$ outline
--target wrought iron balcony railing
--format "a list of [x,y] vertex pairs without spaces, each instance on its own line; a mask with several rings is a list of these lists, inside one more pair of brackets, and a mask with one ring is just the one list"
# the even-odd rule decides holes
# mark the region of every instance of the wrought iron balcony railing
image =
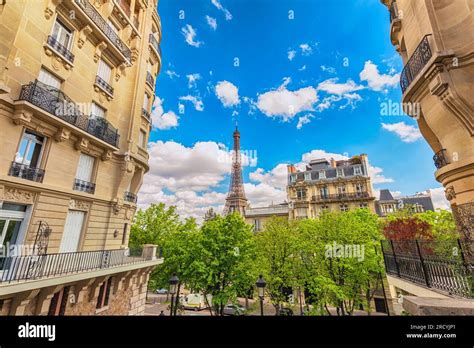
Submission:
[[97,75],[96,77],[95,84],[98,86],[108,94],[111,96],[113,96],[114,90],[108,83],[99,76]]
[[146,81],[150,86],[150,87],[154,88],[154,79],[151,73],[147,71],[146,80]]
[[161,250],[158,250],[159,255],[152,255],[141,248],[138,250],[122,249],[61,253],[38,255],[0,257],[0,284],[18,281],[35,280],[47,278],[106,269],[154,260],[156,256],[161,257]]
[[390,16],[390,22],[392,23],[395,19],[399,19],[400,17],[397,4],[396,1],[392,1],[392,3],[389,10]]
[[386,240],[382,242],[382,249],[385,265],[386,272],[391,275],[431,288],[440,290],[451,294],[469,298],[474,298],[473,278],[474,276],[474,261],[469,255],[468,251],[473,247],[472,242],[450,241],[434,241],[402,240],[396,241]]
[[87,193],[94,194],[96,185],[94,184],[96,183],[92,183],[85,181],[77,179],[75,179],[74,185],[73,189],[79,191],[85,192]]
[[112,145],[118,147],[119,137],[118,130],[111,125],[108,121],[103,118],[92,118],[83,114],[77,104],[72,101],[69,97],[58,89],[47,85],[37,80],[23,86],[20,93],[19,100],[25,100],[53,115]]
[[150,33],[149,36],[149,40],[151,44],[158,54],[160,54],[159,55],[161,59],[161,48],[159,43],[154,34]]
[[337,201],[352,200],[356,200],[361,199],[370,198],[370,196],[368,192],[364,191],[363,192],[345,193],[341,193],[322,195],[313,195],[312,198],[313,201]]
[[129,63],[131,60],[131,51],[126,45],[120,38],[116,32],[110,26],[107,22],[88,0],[73,0],[85,13],[90,19],[104,34],[114,45],[121,53],[126,59]]
[[449,164],[449,162],[446,155],[446,149],[443,149],[439,151],[433,156],[434,163],[437,169],[439,169]]
[[75,56],[69,50],[69,49],[64,46],[58,41],[57,42],[56,38],[50,35],[47,39],[47,44],[59,53],[71,63],[75,62],[74,61]]
[[406,64],[401,74],[400,79],[400,84],[403,94],[409,86],[418,75],[432,57],[432,50],[430,44],[429,37],[432,35],[430,34],[424,36],[420,43]]
[[124,196],[124,200],[128,202],[135,203],[137,203],[137,195],[136,195],[132,193],[127,191],[128,192],[125,192]]
[[142,114],[148,121],[149,122],[151,123],[151,116],[149,112],[143,108],[142,109]]
[[45,172],[43,169],[31,167],[27,165],[15,162],[12,162],[12,164],[9,171],[9,175],[12,176],[33,181],[38,182],[42,182]]

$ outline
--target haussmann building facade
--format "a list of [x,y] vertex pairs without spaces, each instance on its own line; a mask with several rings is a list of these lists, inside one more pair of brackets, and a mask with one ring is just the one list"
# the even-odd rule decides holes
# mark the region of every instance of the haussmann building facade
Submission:
[[128,250],[130,228],[136,208],[137,193],[148,168],[147,138],[151,128],[150,111],[154,96],[155,78],[161,67],[161,25],[156,0],[49,0],[41,1],[0,1],[0,241],[4,255],[0,260],[0,314],[5,315],[38,315],[109,314],[130,315],[143,313],[149,273],[162,260],[156,256],[156,246],[148,245],[139,250]]

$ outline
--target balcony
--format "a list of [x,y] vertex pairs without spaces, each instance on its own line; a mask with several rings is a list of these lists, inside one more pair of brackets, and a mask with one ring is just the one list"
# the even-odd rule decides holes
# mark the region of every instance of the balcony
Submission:
[[151,116],[149,112],[143,108],[142,109],[142,116],[147,119],[148,122],[151,123],[152,123]]
[[151,73],[147,71],[146,80],[147,84],[154,89],[154,86],[155,82],[153,77]]
[[158,42],[158,41],[153,33],[150,33],[149,36],[149,41],[151,45],[160,59],[161,59],[161,48],[159,43]]
[[64,46],[52,36],[50,34],[47,39],[47,44],[52,48],[58,53],[60,54],[68,61],[72,64],[74,61],[75,56]]
[[119,138],[118,130],[111,125],[108,121],[102,118],[91,118],[83,114],[80,110],[79,106],[75,103],[65,94],[59,90],[35,80],[34,82],[22,86],[19,98],[21,100],[27,101],[32,104],[58,118],[76,127],[113,146],[118,148]]
[[[122,249],[91,251],[56,253],[40,255],[10,256],[0,258],[0,286],[15,282],[48,279],[59,277],[65,277],[89,272],[102,271],[108,269],[113,273],[114,268],[117,273],[121,271],[120,267],[129,266],[134,264],[147,263],[146,267],[150,267],[150,261],[156,261],[156,246],[151,245],[147,245],[140,248],[131,250],[129,249]],[[86,279],[93,275],[84,274]],[[158,255],[161,257],[161,250]]]
[[[422,286],[438,290],[453,295],[464,297],[473,298],[474,294],[473,284],[472,279],[473,275],[474,259],[468,257],[469,253],[466,252],[474,247],[473,242],[449,241],[426,241],[408,240],[398,241],[386,240],[382,242],[382,250],[387,274],[416,283]],[[453,254],[453,250],[459,251]]]
[[129,64],[131,61],[131,51],[114,30],[101,15],[95,8],[88,0],[74,0],[74,2],[85,14],[94,25],[97,26],[104,35],[107,38],[126,60]]
[[419,44],[406,64],[401,74],[400,79],[400,84],[403,94],[405,92],[413,81],[423,69],[432,57],[432,51],[431,46],[429,40],[430,34],[425,35]]
[[368,192],[364,191],[365,192],[343,193],[332,194],[322,195],[317,195],[319,196],[313,195],[312,197],[312,201],[317,202],[341,201],[357,200],[364,199],[369,199],[371,198]]
[[389,10],[390,17],[390,21],[392,24],[394,20],[400,18],[398,8],[396,1],[392,1],[392,3]]
[[127,191],[124,195],[124,200],[128,202],[135,203],[136,205],[137,201],[137,195],[136,195],[132,193]]
[[92,194],[94,194],[96,185],[93,183],[77,179],[75,179],[73,190],[80,191]]
[[100,88],[111,97],[113,97],[114,91],[113,87],[112,87],[104,80],[99,76],[97,74],[95,81],[95,85],[99,87]]
[[45,172],[43,169],[31,167],[27,165],[18,163],[13,161],[9,171],[9,175],[11,176],[42,183]]
[[437,169],[439,169],[449,164],[449,162],[447,159],[446,153],[446,149],[443,149],[439,151],[433,156],[433,160],[435,165]]

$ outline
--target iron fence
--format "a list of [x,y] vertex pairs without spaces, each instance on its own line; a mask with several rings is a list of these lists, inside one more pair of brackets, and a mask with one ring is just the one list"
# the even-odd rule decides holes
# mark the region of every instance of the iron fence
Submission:
[[114,92],[114,90],[112,86],[111,86],[104,80],[99,76],[97,74],[96,78],[95,83],[107,93],[111,96],[113,96]]
[[419,44],[406,64],[401,74],[400,79],[400,84],[403,94],[412,82],[426,65],[432,56],[432,51],[430,43],[429,38],[432,34],[427,34],[429,35],[425,35]]
[[49,37],[48,35],[47,41],[48,45],[52,47],[54,49],[59,53],[71,63],[75,62],[74,61],[75,56],[70,51],[70,50],[63,45],[54,37],[50,35]]
[[9,171],[9,175],[12,176],[33,181],[38,182],[42,182],[45,172],[43,169],[27,166],[29,165],[18,163],[13,161]]
[[446,241],[406,240],[400,241],[386,240],[382,242],[382,248],[384,259],[386,272],[391,275],[431,288],[440,290],[453,295],[470,298],[474,297],[473,271],[474,261],[470,256],[472,253],[464,251],[473,250],[474,244],[470,242],[457,240],[453,241]]

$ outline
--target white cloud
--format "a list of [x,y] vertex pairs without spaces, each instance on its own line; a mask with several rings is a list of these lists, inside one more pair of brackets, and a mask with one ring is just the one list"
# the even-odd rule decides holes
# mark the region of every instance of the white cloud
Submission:
[[287,197],[286,190],[278,189],[267,184],[261,183],[256,185],[251,183],[244,183],[244,187],[247,199],[252,207],[266,206],[272,203],[278,204],[286,201]]
[[240,97],[239,99],[238,89],[235,85],[230,82],[226,81],[221,81],[217,83],[215,90],[216,95],[222,103],[224,107],[229,107],[237,105],[240,103]]
[[269,171],[265,171],[263,168],[259,168],[249,174],[249,177],[251,181],[262,183],[271,186],[275,187],[276,189],[285,190],[287,183],[287,164],[279,164]]
[[164,72],[170,77],[168,78],[173,79],[175,77],[179,78],[180,76],[180,75],[176,73],[176,72],[169,69]]
[[214,6],[225,14],[225,18],[227,21],[232,19],[232,14],[227,9],[223,7],[219,0],[211,0],[211,1]]
[[450,202],[446,199],[444,190],[443,186],[438,188],[430,189],[431,196],[433,203],[435,209],[440,209],[451,210]]
[[414,142],[422,138],[422,136],[418,128],[414,126],[409,125],[402,121],[402,122],[390,124],[382,123],[382,128],[391,132],[395,133],[403,142],[410,143]]
[[297,70],[302,71],[306,70],[306,65],[303,65],[302,67]]
[[193,105],[196,111],[203,111],[204,109],[204,105],[200,97],[190,96],[192,95],[188,95],[186,96],[182,96],[178,99],[185,101],[190,101]]
[[301,129],[305,123],[306,124],[307,124],[311,122],[311,118],[314,116],[310,114],[308,114],[301,117],[299,117],[298,122],[296,127],[297,129]]
[[299,46],[301,50],[302,55],[306,55],[305,56],[313,54],[312,53],[312,48],[310,44],[306,43],[303,43],[299,45]]
[[288,60],[292,61],[295,57],[296,55],[296,51],[294,50],[288,50]]
[[188,80],[188,87],[191,88],[196,88],[197,86],[196,82],[200,79],[201,79],[201,75],[198,73],[194,73],[196,74],[192,74],[186,75],[186,76]]
[[207,15],[206,16],[207,24],[214,30],[218,29],[217,28],[217,20],[214,18]]
[[349,79],[344,83],[338,83],[338,78],[332,78],[324,81],[319,84],[317,88],[318,90],[326,92],[326,93],[340,95],[354,92],[359,90],[364,89],[364,87],[356,84],[353,80]]
[[360,73],[360,81],[367,81],[369,88],[374,91],[382,91],[388,88],[392,88],[398,85],[400,77],[400,74],[392,74],[394,75],[386,74],[380,74],[378,67],[369,60],[365,62],[364,69]]
[[173,111],[169,111],[165,113],[162,104],[163,100],[156,95],[152,108],[151,116],[152,122],[153,127],[157,128],[161,130],[166,130],[172,128],[177,127],[179,118]]
[[320,67],[322,71],[327,72],[331,74],[335,74],[336,73],[336,69],[333,67],[322,65]]
[[290,81],[289,79],[285,79],[282,85],[277,89],[262,94],[258,96],[257,105],[258,109],[264,114],[269,117],[281,117],[284,122],[288,121],[301,111],[313,111],[313,106],[318,100],[316,89],[310,86],[293,91],[288,90],[286,86]]
[[203,42],[199,41],[195,41],[196,33],[197,35],[196,31],[191,25],[187,24],[186,25],[186,26],[181,29],[182,33],[185,38],[186,42],[190,45],[194,47],[200,47]]

